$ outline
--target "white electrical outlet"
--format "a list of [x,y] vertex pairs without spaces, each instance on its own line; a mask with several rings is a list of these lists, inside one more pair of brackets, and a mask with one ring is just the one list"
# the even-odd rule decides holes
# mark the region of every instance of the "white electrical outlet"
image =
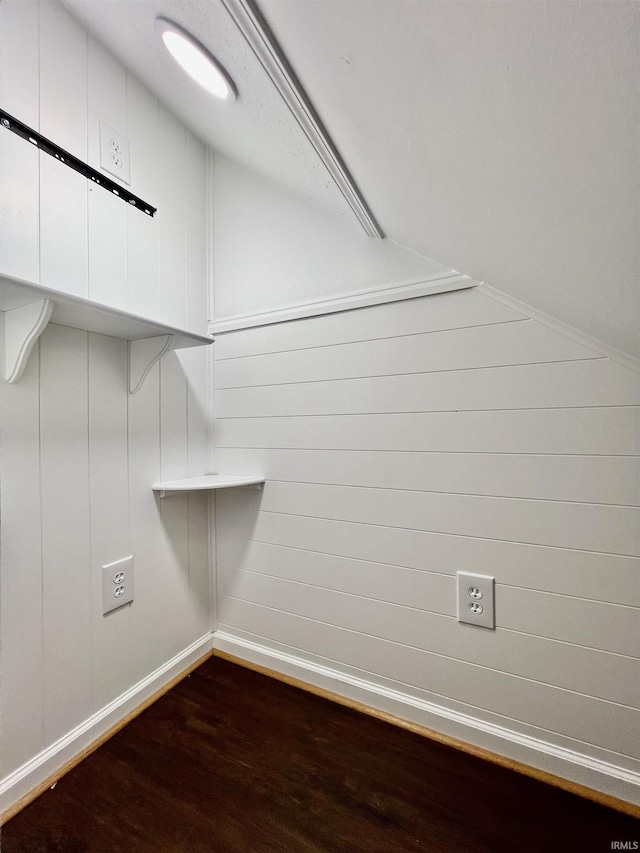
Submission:
[[124,183],[131,184],[130,167],[130,144],[128,140],[100,120],[100,164],[102,169],[113,175]]
[[133,556],[129,556],[120,560],[102,566],[103,615],[132,601],[134,593],[133,578]]
[[495,577],[458,572],[457,579],[458,621],[492,629],[495,629],[495,608],[494,593]]

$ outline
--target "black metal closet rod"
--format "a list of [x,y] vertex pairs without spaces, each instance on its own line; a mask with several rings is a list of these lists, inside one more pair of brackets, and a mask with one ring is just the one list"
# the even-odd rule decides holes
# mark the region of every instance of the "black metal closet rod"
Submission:
[[94,183],[102,187],[147,215],[153,217],[157,209],[88,165],[6,112],[0,109],[0,125],[21,137]]

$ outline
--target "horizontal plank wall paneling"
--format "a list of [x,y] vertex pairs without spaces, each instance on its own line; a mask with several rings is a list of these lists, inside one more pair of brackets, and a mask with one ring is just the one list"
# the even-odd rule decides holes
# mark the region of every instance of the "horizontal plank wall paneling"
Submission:
[[385,626],[385,637],[396,643],[421,649],[443,657],[466,661],[484,667],[522,676],[532,680],[603,698],[634,707],[640,704],[637,687],[640,676],[640,662],[632,658],[502,629],[480,632],[472,626],[459,625],[454,617],[430,613],[414,606],[396,605],[373,600],[361,591],[356,602],[352,595],[262,575],[236,571],[222,572],[223,581],[218,587],[220,594],[299,615],[376,637],[380,626]]
[[479,574],[494,574],[505,583],[526,588],[639,607],[640,593],[638,586],[638,558],[599,554],[511,542],[387,527],[272,513],[238,513],[236,509],[217,508],[218,533],[246,540],[256,540],[276,545],[284,543],[305,551],[329,552],[342,556],[454,575],[460,566],[472,564]]
[[604,357],[592,360],[463,370],[446,372],[323,381],[285,385],[257,386],[253,389],[221,389],[217,395],[218,417],[252,417],[281,416],[284,411],[290,416],[329,414],[367,414],[403,412],[476,411],[511,409],[569,408],[593,406],[628,406],[640,404],[640,389],[636,373],[624,370]]
[[402,414],[287,417],[217,419],[216,426],[216,447],[257,448],[284,448],[358,450],[376,450],[467,453],[623,456],[640,454],[640,410],[636,408],[591,408],[484,412],[409,413]]
[[526,500],[385,489],[366,489],[347,487],[274,482],[263,496],[253,497],[253,505],[238,495],[219,496],[219,505],[239,506],[248,511],[259,508],[262,512],[274,512],[349,521],[365,524],[406,528],[451,534],[634,556],[639,553],[640,511],[638,507],[621,507],[591,504],[534,501]]
[[219,534],[274,544],[284,544],[304,550],[311,550],[454,575],[460,566],[473,564],[477,573],[494,575],[502,582],[521,587],[640,607],[637,558],[462,536],[273,513],[238,513],[236,508],[217,508]]
[[[2,727],[0,802],[5,809],[85,747],[107,719],[112,726],[170,672],[172,677],[210,647],[209,498],[203,494],[159,500],[150,485],[163,476],[185,477],[205,471],[209,428],[208,354],[183,350],[154,365],[138,394],[129,395],[127,341],[51,324],[43,333],[19,384],[0,383],[0,412],[2,417],[1,498],[2,595],[1,599]],[[0,128],[0,163],[15,171],[9,184],[1,183],[0,232],[9,249],[0,253],[0,274],[13,275],[201,331],[207,327],[206,147],[164,110],[146,88],[54,1],[2,0],[0,75],[3,108],[98,168],[100,120],[131,140],[131,190],[160,209],[156,219],[142,214]],[[101,566],[132,554],[134,558],[134,602],[103,617]],[[6,187],[25,189],[5,206]],[[161,156],[172,160],[168,173]]]
[[[4,202],[9,187],[9,203],[0,207],[1,240],[0,273],[48,286],[202,333],[207,329],[206,295],[207,287],[203,245],[206,224],[206,173],[204,148],[115,57],[106,51],[59,3],[46,0],[3,0],[2,49],[0,53],[0,74],[4,109],[95,168],[100,168],[100,121],[130,141],[131,191],[159,209],[153,220],[7,131],[0,134]],[[193,304],[187,313],[187,299]]]
[[639,499],[640,458],[633,456],[587,456],[504,454],[499,461],[490,453],[466,453],[463,465],[456,453],[421,452],[411,451],[316,450],[253,448],[223,448],[217,451],[225,469],[246,473],[263,470],[268,464],[270,480],[333,485],[338,482],[343,485],[378,488],[418,490],[459,494],[613,504],[637,507]]
[[[353,558],[248,540],[219,537],[217,543],[219,585],[238,592],[234,580],[244,583],[241,572],[252,572],[355,595],[362,595],[365,588],[367,598],[388,602],[452,617],[456,617],[454,576]],[[638,612],[636,607],[604,603],[578,597],[511,586],[504,583],[501,592],[500,623],[511,630],[632,656],[640,657],[640,634],[637,629]]]
[[479,326],[458,330],[427,333],[297,351],[294,359],[289,352],[224,360],[218,366],[216,381],[218,389],[227,388],[314,382],[328,380],[435,372],[539,362],[593,358],[593,352],[530,320],[490,326]]
[[[262,494],[238,490],[216,496],[218,620],[224,635],[362,677],[471,716],[618,767],[637,768],[638,680],[640,673],[640,589],[638,583],[640,540],[640,376],[589,348],[474,291],[464,291],[222,335],[216,343],[216,465],[221,468],[260,473],[268,480]],[[456,622],[456,572],[462,570],[496,577],[496,631],[488,631]]]

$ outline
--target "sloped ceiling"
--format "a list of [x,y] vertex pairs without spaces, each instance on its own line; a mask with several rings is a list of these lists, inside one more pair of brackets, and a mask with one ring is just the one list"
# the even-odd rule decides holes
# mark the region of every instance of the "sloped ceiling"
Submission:
[[389,0],[287,2],[283,0],[259,0],[260,8],[322,118],[385,233],[398,242],[499,289],[632,354],[640,355],[640,186],[639,83],[640,6],[637,2],[554,0]]
[[[626,352],[640,356],[640,113],[638,99],[640,79],[640,4],[632,0],[278,0],[256,1],[383,231],[396,242],[495,287]],[[197,132],[219,150],[342,216],[354,218],[251,52],[218,0],[63,0]],[[217,54],[236,80],[244,100],[242,110],[229,110],[196,91],[165,59],[150,24],[158,12],[183,22]]]
[[[216,150],[270,177],[283,186],[308,198],[325,209],[354,222],[358,221],[340,189],[335,183],[258,58],[221,0],[62,0],[63,4],[105,45],[153,91],[158,95],[171,110]],[[196,36],[222,63],[231,75],[239,91],[238,103],[229,104],[216,100],[189,79],[168,55],[154,27],[155,19],[159,14],[174,20]]]

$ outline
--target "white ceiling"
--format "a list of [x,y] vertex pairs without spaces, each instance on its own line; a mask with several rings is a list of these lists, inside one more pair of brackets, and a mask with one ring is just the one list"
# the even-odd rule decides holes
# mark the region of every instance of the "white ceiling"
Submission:
[[640,157],[639,110],[640,4],[636,2],[545,0],[362,0],[358,2],[259,0],[259,5],[386,234],[398,242],[495,287],[628,352],[640,355],[640,272],[639,249]]
[[[326,209],[355,222],[356,217],[264,68],[220,0],[62,0],[63,4],[176,114],[205,141],[218,151],[270,177],[283,186],[305,196]],[[156,15],[164,15],[194,34],[221,62],[233,78],[240,94],[236,104],[228,104],[218,101],[192,82],[171,59],[154,28]]]
[[[398,243],[489,284],[627,352],[640,356],[640,162],[639,157],[640,3],[629,0],[266,0],[257,2],[384,232]],[[353,221],[353,215],[259,63],[218,0],[64,0],[88,26],[206,140],[219,150]],[[240,89],[242,109],[228,109],[195,92],[164,56],[150,25],[157,12],[175,18],[200,37],[228,68]]]

